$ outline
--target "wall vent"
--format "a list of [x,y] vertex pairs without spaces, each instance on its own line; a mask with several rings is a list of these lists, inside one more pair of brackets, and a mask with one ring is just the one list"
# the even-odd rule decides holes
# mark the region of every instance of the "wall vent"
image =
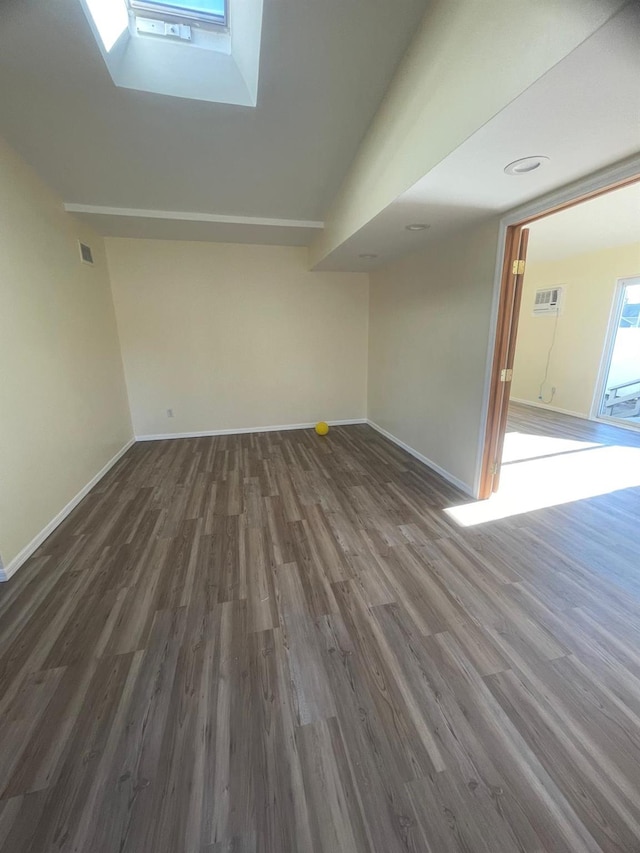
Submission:
[[554,288],[537,290],[535,296],[533,311],[534,316],[549,315],[558,314],[560,303],[562,296],[562,287],[556,287]]
[[79,241],[79,246],[80,254],[82,262],[92,265],[94,264],[93,256],[92,251],[90,246]]

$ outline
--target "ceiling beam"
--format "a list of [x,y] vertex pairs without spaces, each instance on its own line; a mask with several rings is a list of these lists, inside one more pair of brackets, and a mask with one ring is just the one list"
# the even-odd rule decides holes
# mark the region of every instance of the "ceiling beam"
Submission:
[[329,210],[324,231],[317,236],[311,248],[311,265],[315,267],[419,180],[463,142],[627,5],[627,0],[511,0],[507,4],[503,0],[433,0],[409,50],[401,64],[346,177]]

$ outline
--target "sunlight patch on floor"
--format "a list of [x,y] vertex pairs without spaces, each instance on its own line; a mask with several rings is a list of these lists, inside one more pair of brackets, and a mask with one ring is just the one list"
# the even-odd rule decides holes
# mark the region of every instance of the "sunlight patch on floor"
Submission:
[[610,446],[593,443],[513,433],[507,433],[499,491],[486,501],[478,501],[446,509],[447,514],[462,526],[471,526],[536,510],[606,494],[623,489],[640,486],[640,447]]
[[574,439],[568,439],[551,436],[545,436],[514,432],[506,433],[502,458],[503,466],[509,463],[587,449],[602,446],[599,442],[587,442]]

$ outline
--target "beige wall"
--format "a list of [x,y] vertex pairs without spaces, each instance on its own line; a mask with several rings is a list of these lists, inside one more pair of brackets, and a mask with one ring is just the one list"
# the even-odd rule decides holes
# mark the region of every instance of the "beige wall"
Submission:
[[[117,239],[108,239],[107,249],[133,420],[136,436],[247,428],[366,417],[368,278],[364,274],[309,273],[307,249],[297,248]],[[175,417],[168,418],[165,410],[172,409]]]
[[[551,356],[548,378],[543,390],[544,402],[563,410],[589,416],[596,385],[617,279],[640,274],[640,243],[596,251],[552,261],[535,261],[535,224],[532,228],[520,316],[511,397],[537,403],[549,349],[553,338],[556,316],[533,317],[532,309],[536,289],[561,285],[564,289],[562,308],[557,318],[556,338]],[[552,386],[557,390],[550,402]]]
[[369,371],[368,407],[370,419],[473,490],[477,472],[479,439],[483,428],[483,403],[488,345],[491,332],[491,316],[499,223],[494,219],[421,252],[402,259],[372,274],[370,301]]
[[[0,338],[3,353],[0,363],[0,553],[7,566],[122,447],[132,434],[102,239],[62,211],[61,204],[16,154],[0,139]],[[80,263],[77,241],[79,237],[91,244],[96,260],[94,268]]]
[[628,0],[512,0],[507,4],[502,0],[433,0],[415,37],[364,140],[339,193],[325,217],[326,227],[317,237],[312,250],[312,261],[316,265],[416,182],[483,125],[620,10]]

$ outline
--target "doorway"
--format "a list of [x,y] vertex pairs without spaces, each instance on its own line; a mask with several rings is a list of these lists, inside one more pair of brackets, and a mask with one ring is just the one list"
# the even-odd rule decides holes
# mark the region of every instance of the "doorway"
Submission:
[[618,280],[601,370],[601,378],[595,400],[595,413],[596,417],[628,426],[632,425],[640,428],[640,276]]
[[[624,187],[639,186],[640,175],[634,175],[537,211],[532,215],[506,227],[505,242],[496,325],[496,339],[492,364],[486,425],[479,489],[479,498],[486,499],[499,489],[501,476],[502,460],[512,387],[514,362],[529,241],[529,230],[537,221],[550,219],[553,214],[574,208],[588,201],[605,196]],[[640,276],[621,281],[611,318],[606,355],[600,367],[599,384],[590,409],[584,417],[610,422],[617,421],[629,425],[637,415],[640,425],[640,370],[632,376],[621,369],[622,355],[632,350],[631,336],[619,335],[620,329],[632,328],[640,334],[640,325],[626,325],[640,322]],[[544,294],[545,302],[535,306],[542,313],[559,313],[561,294],[552,292],[558,288],[549,287]],[[600,364],[602,348],[597,357]],[[640,268],[632,271],[640,274]]]

